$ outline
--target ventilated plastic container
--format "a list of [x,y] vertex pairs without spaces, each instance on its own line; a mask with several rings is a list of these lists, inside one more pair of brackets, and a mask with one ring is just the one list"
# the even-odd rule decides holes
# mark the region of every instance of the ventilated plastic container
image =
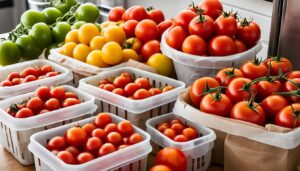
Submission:
[[0,99],[2,98],[3,99],[30,92],[41,86],[48,86],[55,85],[64,84],[68,83],[73,79],[72,72],[65,68],[48,60],[44,59],[36,59],[38,60],[34,60],[20,63],[2,67],[0,67],[0,81],[2,81],[6,79],[8,75],[12,72],[20,72],[24,70],[25,68],[30,67],[41,67],[44,65],[49,65],[53,67],[55,71],[60,72],[60,74],[56,76],[42,79],[30,82],[17,85],[9,87],[0,87]]
[[62,87],[67,91],[76,93],[81,101],[81,103],[76,105],[60,109],[31,117],[25,118],[15,118],[5,112],[6,108],[13,104],[19,103],[26,99],[33,97],[35,92],[33,92],[7,99],[0,102],[0,141],[3,147],[7,149],[21,164],[25,165],[29,165],[33,164],[33,156],[29,150],[28,152],[27,145],[29,144],[30,136],[35,133],[44,130],[50,129],[58,126],[63,125],[79,120],[92,116],[96,110],[96,105],[94,104],[95,98],[71,86],[63,85]]
[[[216,138],[215,132],[206,127],[196,123],[192,121],[172,113],[167,114],[150,119],[146,123],[147,127],[147,131],[151,137],[151,141],[155,143],[153,143],[154,154],[160,149],[166,147],[175,147],[179,149],[184,152],[188,159],[187,166],[187,170],[190,171],[194,170],[195,171],[206,171],[210,165],[211,159],[211,153],[214,146],[214,141]],[[156,127],[158,124],[172,120],[173,119],[179,119],[188,125],[194,128],[198,131],[200,137],[196,138],[196,139],[185,142],[176,142],[172,140],[157,130]]]
[[[62,136],[69,128],[80,125],[81,126],[87,123],[92,123],[96,117],[92,117],[78,122],[62,126],[34,134],[30,139],[30,143],[28,147],[33,154],[34,154],[36,171],[69,171],[108,171],[146,171],[148,154],[151,152],[152,148],[150,144],[150,135],[137,127],[135,125],[133,130],[143,136],[144,140],[141,142],[122,149],[105,156],[97,158],[93,160],[83,164],[77,165],[73,165],[67,164],[62,161],[49,151],[45,147],[48,141],[55,136]],[[110,114],[114,123],[116,123],[125,120],[113,114]]]
[[[80,80],[79,89],[80,89],[96,97],[96,102],[98,106],[99,112],[110,112],[129,120],[134,124],[142,129],[146,129],[145,123],[147,119],[154,117],[158,115],[167,113],[171,112],[173,108],[174,102],[177,98],[179,92],[184,89],[185,85],[184,83],[173,79],[156,74],[144,71],[139,69],[128,67],[124,67],[105,72],[103,72],[98,75],[90,77]],[[163,87],[169,85],[173,86],[175,88],[173,90],[141,100],[135,100],[124,97],[102,89],[98,88],[98,84],[100,80],[109,78],[113,78],[118,76],[124,72],[131,73],[134,78],[141,78],[139,77],[147,78],[150,82],[152,86],[159,87]]]

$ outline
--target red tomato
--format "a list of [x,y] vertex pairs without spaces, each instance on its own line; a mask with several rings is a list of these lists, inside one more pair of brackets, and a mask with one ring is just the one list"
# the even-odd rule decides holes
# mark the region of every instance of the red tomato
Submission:
[[[283,87],[283,89],[285,92],[298,91],[299,88],[298,88],[300,85],[300,78],[296,78],[289,80],[286,82],[285,83]],[[288,98],[289,101],[292,102],[296,103],[300,102],[300,97],[295,96],[293,95],[289,95]],[[299,96],[299,93],[298,94]]]
[[97,137],[101,139],[101,140],[105,140],[106,136],[106,132],[102,129],[101,128],[97,128],[93,130],[92,133],[92,137]]
[[236,19],[234,15],[234,14],[226,12],[222,12],[224,13],[221,15],[215,20],[214,25],[215,30],[218,35],[226,35],[230,37],[232,37],[236,34],[237,28],[237,24]]
[[266,80],[262,81],[258,81],[260,82],[256,83],[257,93],[257,98],[261,100],[262,100],[267,97],[271,95],[275,92],[280,92],[282,88],[282,86],[281,82],[277,80],[278,81],[269,81]]
[[157,39],[158,35],[158,33],[157,24],[153,21],[149,19],[146,19],[138,23],[135,29],[135,34],[137,38],[143,42],[147,42],[148,41]]
[[58,136],[56,136],[52,138],[47,144],[47,149],[51,151],[54,150],[62,150],[67,147],[65,146],[67,145],[65,140],[64,137]]
[[199,6],[200,9],[204,10],[204,14],[209,16],[215,20],[216,19],[220,16],[220,12],[223,11],[223,7],[220,1],[218,0],[204,0]]
[[81,164],[85,163],[94,159],[94,157],[91,153],[87,152],[83,152],[81,153],[77,156],[77,160],[79,164]]
[[169,128],[169,127],[168,123],[161,123],[163,124],[159,124],[156,128],[159,132],[163,133],[165,130]]
[[265,61],[266,66],[269,67],[269,66],[271,67],[270,72],[272,76],[277,76],[280,72],[280,70],[283,74],[290,73],[288,72],[292,71],[293,66],[290,60],[286,58],[282,57],[273,57],[275,58],[270,58]]
[[165,19],[164,15],[162,11],[158,9],[154,9],[153,7],[148,7],[150,8],[147,8],[149,16],[150,16],[150,19],[154,21],[155,22],[157,23],[155,24],[159,24],[165,20]]
[[170,91],[174,89],[174,87],[169,85],[165,87],[164,87],[162,91],[164,93],[168,91]]
[[72,146],[70,146],[66,148],[65,151],[67,151],[71,153],[74,157],[77,157],[80,152],[79,151],[76,147]]
[[115,89],[111,92],[117,94],[121,96],[125,96],[125,93],[123,89],[121,88],[117,88]]
[[250,84],[251,80],[246,78],[237,78],[233,80],[232,80],[229,84],[227,88],[226,95],[230,98],[233,103],[236,103],[240,101],[248,100],[250,99],[252,94],[254,95],[257,93],[257,89],[255,84],[254,84],[250,86]]
[[236,53],[240,53],[246,51],[247,49],[246,45],[241,41],[237,39],[235,39],[234,38],[235,48]]
[[194,34],[199,36],[205,39],[210,38],[214,31],[214,22],[212,18],[206,15],[204,15],[200,14],[200,15],[193,18],[189,24],[188,29],[190,34]]
[[276,115],[275,122],[275,124],[284,127],[291,128],[291,129],[295,128],[300,127],[300,119],[299,115],[300,107],[300,103],[295,103],[290,106],[288,106],[279,111]]
[[35,81],[37,80],[36,76],[32,75],[29,75],[25,77],[23,81],[25,83]]
[[168,147],[161,150],[157,153],[156,161],[156,165],[157,164],[167,165],[173,171],[186,171],[187,167],[187,159],[184,153],[178,149],[176,148],[170,147]]
[[279,111],[290,104],[288,102],[284,97],[277,95],[272,95],[266,98],[262,101],[261,106],[265,112],[267,120],[273,122],[275,118],[275,117],[278,112]]
[[116,132],[109,132],[111,133],[107,134],[106,141],[107,142],[111,143],[117,146],[122,144],[123,143],[123,139],[120,133]]
[[120,76],[119,76],[115,78],[113,82],[113,83],[115,86],[115,87],[119,88],[123,88],[129,83],[130,83],[131,80],[126,77]]
[[99,157],[104,156],[111,153],[115,152],[117,150],[116,148],[113,144],[109,143],[106,143],[102,145],[98,152],[98,155]]
[[173,129],[176,133],[177,135],[182,133],[182,132],[185,128],[185,126],[179,123],[175,123],[171,125],[171,129]]
[[182,135],[186,136],[189,140],[191,140],[197,138],[198,134],[196,130],[193,128],[189,127],[187,128],[186,128],[182,131]]
[[193,18],[194,18],[198,15],[194,12],[189,10],[184,10],[180,11],[176,16],[175,19],[176,25],[183,27],[184,29],[188,29],[189,25],[189,24]]
[[45,105],[46,109],[50,110],[50,111],[59,109],[61,106],[60,101],[55,98],[51,98],[45,102]]
[[246,46],[250,48],[251,47],[255,45],[260,38],[261,36],[261,31],[259,26],[253,21],[247,21],[247,19],[245,18],[238,23],[238,24],[236,37],[240,40],[246,44]]
[[125,137],[130,135],[132,134],[134,130],[132,125],[130,121],[122,121],[117,124],[117,129],[120,134],[121,132],[121,135]]
[[177,119],[174,119],[170,121],[169,124],[172,125],[176,123],[184,125],[184,124],[181,120]]
[[151,86],[149,80],[145,78],[137,78],[135,81],[136,84],[140,86],[140,88],[147,89],[147,90],[151,88]]
[[160,42],[156,40],[151,40],[147,42],[142,46],[141,52],[142,60],[143,62],[147,62],[150,56],[151,56],[156,53],[161,53],[160,46]]
[[265,64],[261,63],[262,62],[258,59],[256,58],[252,61],[248,61],[243,64],[240,69],[246,78],[253,79],[254,79],[267,76],[268,74],[268,68]]
[[112,122],[112,119],[110,115],[106,113],[101,113],[97,115],[94,122],[96,123],[94,123],[97,128],[103,128],[108,124]]
[[47,74],[47,73],[55,71],[54,70],[54,68],[52,66],[48,65],[43,65],[45,66],[41,67],[41,71],[43,75]]
[[100,148],[103,144],[102,140],[100,138],[96,137],[92,137],[88,139],[85,146],[85,149],[89,151],[94,151]]
[[158,88],[150,88],[149,91],[151,95],[152,96],[157,95],[162,93],[162,91]]
[[50,89],[48,87],[44,86],[40,87],[36,90],[35,95],[35,96],[40,98],[41,99],[45,101],[50,98]]
[[231,118],[239,120],[241,120],[249,122],[260,125],[264,125],[265,123],[265,113],[262,107],[258,104],[254,102],[249,104],[249,102],[247,101],[243,101],[236,103],[233,107],[231,111]]
[[8,80],[5,80],[1,82],[0,85],[2,87],[6,87],[13,86],[13,83],[12,82]]
[[174,141],[179,142],[184,142],[188,141],[188,138],[186,136],[182,135],[177,135],[174,137]]
[[122,17],[125,11],[126,10],[122,7],[116,7],[112,8],[109,12],[108,17],[109,21],[113,21],[116,22],[122,20]]
[[84,125],[83,124],[82,129],[84,129],[86,131],[87,135],[91,135],[92,132],[94,132],[92,131],[96,129],[96,126],[95,125],[91,123],[88,123]]
[[63,100],[65,96],[65,91],[63,87],[56,87],[52,89],[51,88],[50,93],[51,97],[54,98],[61,100]]
[[220,84],[224,86],[228,86],[231,81],[236,78],[240,78],[245,76],[244,75],[239,69],[231,68],[223,68],[225,69],[221,69],[216,75],[216,78],[215,78]]
[[70,98],[74,98],[79,99],[77,95],[78,94],[76,94],[72,92],[65,92],[65,96],[64,99]]
[[74,156],[68,151],[61,151],[57,153],[57,157],[60,159],[64,162],[68,164],[75,164],[76,162],[76,160]]
[[27,108],[23,108],[17,112],[15,116],[17,118],[25,118],[29,117],[34,116],[34,114],[31,109]]
[[182,45],[184,41],[188,35],[184,29],[184,28],[180,26],[176,26],[171,29],[170,30],[166,36],[166,43],[171,47],[175,49],[180,50],[182,49]]
[[138,133],[133,133],[129,138],[129,144],[132,144],[130,145],[136,144],[143,141],[143,137]]
[[12,72],[7,76],[6,80],[12,81],[14,78],[20,78],[20,74],[17,72]]
[[41,114],[49,112],[51,112],[47,109],[44,109],[38,112],[40,113],[37,114]]
[[88,139],[87,132],[86,134],[85,130],[79,127],[75,127],[68,129],[65,135],[65,137],[68,143],[69,144],[76,147],[80,147],[84,145]]
[[150,92],[147,90],[142,88],[142,89],[137,90],[134,94],[133,97],[133,98],[137,100],[144,99],[145,99],[151,96]]
[[32,67],[27,67],[29,68],[24,69],[20,76],[23,78],[24,78],[30,75],[37,77],[40,76],[38,74],[38,70],[37,69]]
[[236,52],[235,49],[235,44],[233,40],[233,39],[228,36],[223,35],[221,36],[217,36],[211,39],[208,45],[208,49],[209,55],[214,56],[225,56],[234,54]]
[[59,73],[57,72],[50,72],[46,74],[46,77],[53,77],[59,75]]
[[229,116],[232,107],[232,103],[230,100],[225,94],[219,93],[211,93],[213,94],[208,94],[203,97],[200,103],[200,110],[206,113],[217,115],[225,117]]
[[158,30],[158,34],[159,36],[157,37],[161,38],[162,34],[169,28],[173,26],[173,24],[174,24],[172,20],[168,19],[164,21],[157,25]]
[[75,105],[80,104],[80,100],[79,100],[75,98],[68,98],[64,100],[62,104],[62,107],[65,107],[63,108]]
[[107,91],[108,91],[112,92],[116,87],[112,84],[108,84],[104,85],[103,89]]
[[174,139],[176,135],[176,133],[173,129],[169,128],[168,128],[164,130],[163,134],[169,138],[172,139]]
[[134,83],[130,83],[126,85],[124,89],[126,96],[129,97],[133,95],[139,88],[140,90],[140,86],[138,84]]
[[293,71],[291,72],[287,75],[288,80],[289,79],[298,78],[300,78],[300,71]]
[[[192,102],[194,106],[199,107],[201,99],[202,99],[203,95],[206,91],[206,89],[210,88],[214,88],[220,86],[218,82],[214,78],[208,77],[202,77],[193,82],[193,83],[190,89],[189,94]],[[208,88],[207,86],[208,84]]]
[[32,98],[27,102],[26,107],[32,110],[33,111],[38,111],[42,109],[44,105],[44,102],[38,97],[34,97]]
[[149,171],[172,171],[171,168],[167,167],[169,166],[163,165],[155,165],[157,166],[153,166]]
[[206,43],[204,39],[196,35],[189,35],[184,41],[182,47],[182,51],[189,54],[202,56],[206,54],[207,47]]
[[[13,85],[18,85],[23,83],[23,82],[22,78],[13,78],[11,82]],[[8,84],[10,84],[9,82]]]
[[117,130],[117,125],[114,123],[111,123],[107,124],[104,128],[105,133],[108,134],[111,132],[116,132]]
[[122,27],[123,27],[124,32],[125,30],[126,36],[127,38],[134,37],[135,35],[135,29],[138,23],[138,21],[134,20],[129,20],[125,22]]
[[127,21],[133,19],[131,20],[141,21],[147,18],[148,16],[147,12],[144,7],[136,5],[134,6],[133,6],[127,9],[124,13],[122,17],[122,21],[123,20]]

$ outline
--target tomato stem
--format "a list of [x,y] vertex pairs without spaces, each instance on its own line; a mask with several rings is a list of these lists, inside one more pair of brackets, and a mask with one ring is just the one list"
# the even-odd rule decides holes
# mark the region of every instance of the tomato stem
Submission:
[[297,124],[299,117],[300,119],[300,110],[296,111],[291,103],[291,108],[293,112],[294,122],[294,127],[295,129]]
[[153,6],[151,6],[145,9],[149,12],[155,9]]

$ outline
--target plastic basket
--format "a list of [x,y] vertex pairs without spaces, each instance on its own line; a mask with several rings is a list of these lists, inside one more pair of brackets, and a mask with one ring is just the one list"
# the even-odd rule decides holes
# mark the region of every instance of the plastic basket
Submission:
[[31,117],[27,118],[15,118],[6,113],[4,110],[12,104],[18,103],[23,101],[23,100],[34,96],[34,92],[29,93],[11,98],[4,100],[0,102],[0,127],[1,143],[21,164],[25,165],[29,165],[33,164],[33,158],[32,154],[28,151],[27,146],[28,145],[30,136],[35,133],[62,125],[63,125],[79,120],[83,119],[89,116],[93,115],[96,110],[96,105],[94,104],[95,98],[77,89],[70,86],[62,86],[68,91],[75,92],[78,96],[82,103],[72,106],[45,113],[44,114]]
[[[87,123],[91,123],[96,117],[92,117],[78,122],[62,126],[49,130],[44,131],[33,135],[31,138],[29,146],[30,151],[34,154],[36,171],[68,170],[77,171],[104,171],[108,170],[113,171],[145,171],[147,166],[147,158],[152,149],[150,143],[150,136],[145,132],[138,128],[134,126],[135,131],[143,136],[144,140],[141,142],[110,154],[96,159],[86,163],[78,165],[70,165],[65,163],[59,159],[44,147],[50,139],[55,136],[62,136],[66,130],[74,126],[81,125],[81,126]],[[114,123],[115,123],[125,120],[113,114],[110,114]]]
[[49,65],[53,67],[55,71],[60,72],[60,74],[56,76],[34,81],[13,86],[9,87],[0,87],[0,98],[4,99],[7,98],[26,93],[33,91],[37,88],[41,86],[49,86],[54,85],[65,84],[69,82],[73,79],[72,73],[67,69],[48,60],[42,59],[36,59],[38,60],[33,60],[3,67],[0,68],[0,79],[1,81],[6,79],[7,75],[11,73],[12,72],[20,72],[26,68],[29,67],[41,67],[44,65]]
[[[189,120],[185,118],[179,116],[172,113],[167,114],[150,119],[146,123],[147,127],[147,131],[150,135],[153,142],[154,142],[153,147],[155,153],[160,149],[166,147],[175,147],[183,151],[188,158],[187,169],[189,171],[206,171],[210,165],[211,159],[211,152],[214,146],[214,141],[216,137],[215,133],[210,129]],[[195,128],[202,136],[190,141],[184,142],[176,142],[167,137],[160,132],[155,128],[157,124],[169,121],[173,119],[180,119],[186,124]]]
[[50,3],[49,0],[28,0],[28,3],[29,9],[38,10],[36,11],[41,11],[46,8],[49,7],[50,7]]
[[[96,97],[96,102],[99,107],[99,112],[110,112],[129,120],[134,124],[142,129],[146,129],[145,123],[147,119],[154,117],[160,114],[168,113],[172,111],[174,103],[177,97],[179,92],[184,89],[185,85],[184,83],[173,79],[156,74],[144,71],[139,69],[128,67],[124,67],[102,73],[98,75],[90,77],[80,80],[79,89],[80,89]],[[172,90],[146,99],[138,100],[133,100],[113,93],[102,89],[98,88],[97,83],[102,79],[119,76],[123,72],[128,72],[132,74],[135,78],[143,77],[148,79],[152,85],[152,86],[159,87],[170,85],[176,87]]]

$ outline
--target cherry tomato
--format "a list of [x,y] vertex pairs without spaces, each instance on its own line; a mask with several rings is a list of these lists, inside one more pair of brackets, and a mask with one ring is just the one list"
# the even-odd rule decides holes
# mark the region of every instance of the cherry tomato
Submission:
[[207,46],[205,40],[199,36],[195,35],[189,35],[184,41],[182,47],[182,51],[189,54],[202,56],[206,54]]
[[134,130],[133,131],[133,127],[131,123],[132,122],[126,121],[122,121],[117,124],[117,129],[120,134],[121,132],[121,135],[125,137],[130,135],[132,134]]
[[159,36],[157,37],[161,38],[162,34],[169,28],[173,26],[174,22],[172,20],[168,19],[169,20],[166,20],[157,25],[158,30],[158,34]]
[[254,102],[249,104],[249,102],[247,101],[243,101],[236,103],[233,107],[231,111],[231,118],[239,120],[241,120],[249,122],[260,125],[264,125],[265,123],[265,113],[262,107],[258,104]]
[[157,39],[158,35],[158,32],[157,25],[154,21],[147,19],[144,20],[138,23],[135,29],[135,34],[137,38],[143,42],[147,42],[148,41]]
[[151,56],[156,53],[161,53],[160,46],[160,42],[156,40],[152,40],[147,42],[142,46],[141,52],[142,60],[143,62],[147,62],[150,56]]
[[106,132],[102,129],[101,128],[97,128],[93,130],[92,133],[92,137],[97,137],[101,139],[101,140],[105,140],[106,136]]
[[88,137],[86,131],[83,129],[78,127],[75,127],[68,129],[65,135],[65,137],[68,143],[69,144],[73,146],[78,147],[83,146],[88,139]]
[[175,123],[173,124],[172,124],[170,128],[174,130],[175,131],[177,135],[182,133],[182,132],[185,128],[186,127],[179,123]]
[[30,75],[36,76],[40,76],[38,74],[38,70],[37,69],[32,67],[27,67],[29,68],[24,69],[22,73],[19,75],[23,78],[24,78]]
[[137,90],[134,94],[133,97],[134,99],[138,100],[147,98],[151,96],[150,92],[147,90],[142,88],[142,89]]
[[160,124],[156,127],[158,131],[162,133],[167,129],[169,128],[169,125],[167,123],[163,123],[161,124]]
[[109,12],[108,17],[109,21],[112,21],[117,22],[121,20],[122,20],[123,12],[124,14],[125,10],[123,7],[116,7],[112,8]]
[[218,0],[204,0],[199,6],[200,9],[204,10],[204,14],[209,16],[215,20],[216,19],[220,16],[220,12],[223,11],[223,7],[220,1]]
[[107,91],[108,91],[112,92],[116,87],[112,84],[108,84],[104,85],[103,89]]
[[7,76],[6,80],[12,81],[14,78],[20,78],[20,74],[17,72],[12,72]]
[[300,105],[299,103],[295,103],[290,106],[288,106],[279,111],[276,115],[275,122],[275,124],[284,127],[291,128],[291,129],[295,128],[300,127],[300,116],[299,118]]
[[252,94],[255,95],[257,92],[257,88],[255,84],[250,85],[251,80],[246,78],[237,78],[233,80],[229,83],[229,84],[226,91],[226,95],[230,98],[233,103],[235,103],[241,101],[248,100],[250,99]]
[[162,93],[162,91],[158,88],[150,88],[149,91],[151,95],[152,96],[157,95]]
[[51,151],[54,150],[63,150],[66,146],[67,145],[65,140],[64,137],[58,136],[56,136],[52,138],[47,144],[47,149]]
[[124,89],[126,96],[129,97],[133,95],[139,88],[140,90],[140,86],[138,84],[134,83],[130,83],[126,85]]
[[26,107],[32,110],[33,111],[38,111],[42,109],[44,105],[44,102],[38,97],[34,97],[32,98],[27,102]]
[[92,137],[88,139],[85,146],[86,150],[90,151],[94,151],[100,148],[103,144],[102,140],[100,138],[96,137]]
[[1,82],[0,85],[2,87],[6,87],[13,86],[13,83],[12,82],[8,80],[5,80]]
[[76,147],[72,146],[70,146],[66,148],[65,151],[67,151],[71,153],[74,157],[77,157],[80,152],[79,151]]
[[267,97],[271,95],[275,92],[280,92],[282,88],[282,86],[281,82],[277,80],[278,81],[270,81],[265,80],[261,81],[260,80],[257,84],[256,82],[257,94],[257,98],[261,100],[262,100]]
[[115,78],[113,82],[113,84],[116,86],[114,87],[123,88],[129,83],[130,83],[131,80],[126,77],[120,76],[119,76]]
[[78,94],[76,94],[72,92],[65,92],[65,94],[64,99],[71,98],[79,99],[77,95]]
[[177,123],[180,124],[184,125],[184,124],[181,120],[177,119],[172,119],[174,120],[171,120],[169,124],[172,125]]
[[91,135],[92,132],[94,132],[92,131],[96,129],[96,126],[95,125],[91,123],[88,123],[84,125],[83,124],[82,129],[84,129],[86,131],[87,135]]
[[[13,79],[12,79],[11,83],[15,84],[13,85],[18,85],[23,83],[23,82],[22,78],[15,78]],[[9,83],[8,82],[8,84],[9,84]]]
[[172,139],[174,139],[175,135],[176,137],[176,133],[173,129],[169,128],[166,128],[168,129],[164,130],[163,134],[169,138]]
[[213,114],[225,117],[229,116],[232,107],[232,103],[231,101],[225,94],[219,93],[211,93],[213,94],[208,94],[203,97],[200,103],[200,110],[206,113]]
[[48,65],[44,65],[41,69],[42,74],[44,75],[50,72],[53,72],[54,70],[54,68],[52,66]]
[[266,98],[262,101],[261,106],[265,112],[267,120],[270,121],[274,121],[276,115],[280,110],[289,105],[288,101],[283,97],[279,95],[272,95]]
[[164,165],[155,165],[157,166],[153,166],[149,171],[172,171],[168,166]]
[[110,115],[106,113],[101,113],[97,115],[94,122],[96,123],[94,123],[97,128],[103,128],[108,124],[112,122],[112,119]]
[[208,49],[209,55],[214,56],[225,56],[234,54],[236,52],[235,49],[235,44],[233,40],[233,39],[228,36],[223,35],[221,36],[217,36],[211,39],[208,45]]
[[59,73],[57,72],[50,72],[46,74],[46,77],[53,77],[59,75]]
[[17,118],[25,118],[29,117],[34,116],[34,114],[32,110],[28,108],[23,108],[17,112],[15,116]]
[[109,132],[111,133],[107,134],[106,141],[107,142],[111,143],[117,146],[122,144],[123,143],[123,139],[120,133],[116,132]]
[[186,136],[182,135],[177,135],[174,137],[174,141],[179,142],[184,142],[188,141],[188,138]]
[[214,25],[215,30],[218,35],[226,35],[230,37],[232,37],[236,34],[237,28],[237,24],[236,19],[234,15],[234,14],[226,12],[222,12],[224,13],[221,15],[215,20]]
[[159,24],[165,20],[165,19],[164,15],[162,11],[158,9],[154,9],[153,7],[148,7],[150,8],[147,8],[149,16],[150,16],[150,19],[154,21],[155,22],[157,23],[155,24]]
[[162,91],[164,93],[168,91],[170,91],[174,89],[174,87],[169,85],[165,87],[164,87]]
[[150,89],[151,87],[149,80],[145,78],[137,78],[135,81],[136,84],[140,86],[140,88],[146,89]]
[[65,95],[65,91],[63,87],[56,87],[52,89],[51,88],[50,93],[51,97],[61,100],[64,99]]
[[186,128],[182,131],[182,135],[186,136],[189,140],[191,140],[197,138],[198,134],[196,130],[193,128],[189,127],[187,128]]
[[247,20],[245,17],[242,21],[241,19],[240,22],[238,24],[236,37],[240,40],[245,43],[247,47],[251,47],[255,45],[260,38],[261,36],[261,31],[259,25],[257,24],[253,21],[247,21]]
[[237,39],[235,39],[234,38],[235,48],[236,53],[240,53],[246,51],[247,49],[246,45],[241,41]]
[[189,24],[188,29],[190,34],[194,34],[199,36],[205,39],[210,38],[214,31],[214,22],[212,18],[206,15],[204,15],[200,14],[200,15],[193,18]]
[[41,99],[45,101],[48,99],[49,99],[50,95],[50,89],[48,87],[44,86],[40,87],[36,90],[35,95],[35,96],[40,98]]
[[[286,82],[285,83],[283,87],[283,90],[286,92],[296,91],[298,90],[297,86],[298,88],[300,85],[300,78],[295,78],[290,80],[289,80]],[[292,102],[296,103],[300,102],[300,97],[295,96],[293,95],[289,95],[288,98],[289,101]]]
[[244,75],[241,71],[241,70],[233,68],[226,68],[222,69],[216,74],[216,78],[215,79],[221,84],[219,85],[228,86],[231,81],[236,78],[240,78],[245,76]]
[[57,157],[60,159],[64,162],[68,164],[75,164],[76,162],[76,160],[74,156],[68,151],[61,151],[57,153]]
[[182,49],[182,45],[184,41],[188,35],[183,27],[179,26],[176,26],[171,29],[170,30],[166,36],[166,43],[171,47],[175,49],[180,50]]
[[121,88],[117,88],[115,89],[111,92],[117,94],[121,96],[125,96],[125,91]]
[[85,163],[94,159],[94,157],[91,153],[87,152],[83,152],[81,153],[77,156],[77,160],[79,164],[81,164]]
[[79,100],[75,98],[68,98],[64,100],[62,104],[62,107],[65,107],[63,108],[75,105],[80,104],[80,100]]
[[240,69],[246,78],[253,79],[254,79],[267,76],[268,74],[268,67],[262,63],[261,63],[259,59],[255,58],[254,61],[248,61],[243,64]]
[[133,6],[127,9],[124,13],[122,17],[122,21],[123,20],[127,21],[133,19],[131,20],[141,21],[147,18],[147,12],[144,7],[136,5],[134,6]]
[[35,81],[38,79],[33,75],[29,75],[25,77],[23,82],[25,83]]
[[59,109],[61,106],[60,101],[55,98],[51,98],[45,102],[45,105],[46,109],[50,110],[50,111]]
[[109,134],[111,132],[116,132],[117,130],[117,124],[113,123],[111,123],[107,124],[104,128],[104,132],[105,130],[106,134]]
[[106,143],[102,145],[98,152],[98,155],[99,157],[104,156],[111,153],[115,152],[117,150],[116,148],[113,144],[109,143]]
[[138,23],[138,21],[134,20],[129,20],[125,22],[122,26],[126,34],[127,39],[128,38],[136,36],[135,35],[135,29]]
[[46,109],[41,110],[38,114],[41,114],[46,113],[51,111],[47,109]]
[[292,71],[293,66],[290,60],[286,58],[282,57],[273,57],[275,58],[270,58],[265,61],[266,66],[270,66],[271,68],[270,67],[270,72],[272,76],[277,76],[280,72],[280,71],[284,74],[288,73],[288,72]]
[[189,10],[184,10],[180,11],[176,16],[175,19],[176,25],[183,27],[184,29],[188,29],[189,25],[189,24],[193,18],[194,18],[198,15],[194,12]]
[[133,133],[129,138],[129,144],[132,144],[130,145],[136,144],[143,141],[143,137],[138,133]]
[[300,78],[300,71],[293,71],[291,72],[287,75],[288,80],[289,79],[298,78]]
[[111,84],[113,82],[110,82],[110,81],[106,79],[103,79],[99,81],[99,85],[104,84]]
[[156,162],[156,164],[161,165],[159,164],[166,165],[173,171],[186,171],[187,165],[187,159],[184,153],[178,149],[176,148],[170,147],[168,147],[161,150],[157,153]]

